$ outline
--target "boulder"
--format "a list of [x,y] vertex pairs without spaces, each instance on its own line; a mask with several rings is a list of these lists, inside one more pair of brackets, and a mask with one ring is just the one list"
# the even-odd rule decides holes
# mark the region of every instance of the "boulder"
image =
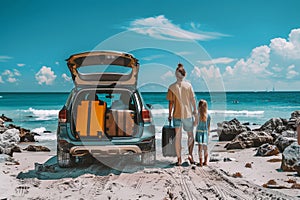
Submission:
[[294,167],[296,172],[297,172],[300,177],[300,161],[296,163]]
[[278,148],[280,152],[283,152],[285,149],[287,147],[298,140],[294,139],[296,138],[290,138],[282,136],[279,136],[275,141],[274,143]]
[[40,151],[45,152],[50,152],[50,149],[46,147],[42,146],[30,145],[28,147],[24,149],[24,150],[36,152],[42,152]]
[[0,116],[0,120],[1,119],[5,122],[12,122],[13,120],[12,119],[7,117],[3,114]]
[[35,142],[34,135],[35,137],[35,133],[29,132],[28,130],[21,128],[20,131],[20,142]]
[[270,133],[274,131],[278,132],[279,133],[280,133],[285,130],[286,130],[285,126],[286,127],[288,123],[286,119],[278,118],[273,118],[269,120],[259,128],[254,131],[266,131]]
[[300,118],[300,110],[298,110],[291,113],[291,118]]
[[282,131],[282,136],[285,137],[293,138],[297,138],[297,132],[293,130],[287,130],[283,132]]
[[279,154],[279,150],[276,145],[272,145],[267,143],[262,145],[257,149],[256,157],[257,156],[271,156]]
[[227,150],[236,149],[245,149],[246,147],[246,145],[241,141],[231,141],[231,142],[226,144],[225,147]]
[[218,123],[218,127],[217,131],[219,136],[219,141],[230,141],[234,139],[237,135],[243,132],[251,130],[250,128],[246,126],[241,124],[236,118],[235,118],[230,121],[223,121],[222,123]]
[[20,139],[19,134],[19,130],[15,129],[9,129],[4,132],[5,133],[0,134],[0,146],[4,147],[3,148],[15,146],[19,141]]
[[300,145],[297,144],[297,142],[294,142],[286,148],[285,149],[282,154],[282,158],[281,169],[284,171],[296,171],[296,165],[299,163],[300,159]]
[[225,148],[229,149],[233,149],[236,147],[242,147],[246,148],[257,147],[261,146],[263,144],[268,143],[273,144],[273,137],[269,134],[267,132],[261,131],[246,131],[236,136],[230,143],[225,146]]

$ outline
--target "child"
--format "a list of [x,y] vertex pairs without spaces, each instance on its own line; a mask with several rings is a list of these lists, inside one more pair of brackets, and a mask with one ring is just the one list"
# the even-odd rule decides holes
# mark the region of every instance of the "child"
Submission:
[[[209,115],[207,113],[208,108],[207,107],[207,102],[203,99],[199,101],[198,108],[198,123],[196,133],[196,137],[195,139],[197,143],[198,141],[198,146],[199,162],[199,166],[206,165],[207,165],[208,161],[208,150],[207,146],[208,144],[208,140],[210,129],[210,123],[211,119]],[[202,161],[202,150],[204,150],[204,164]]]

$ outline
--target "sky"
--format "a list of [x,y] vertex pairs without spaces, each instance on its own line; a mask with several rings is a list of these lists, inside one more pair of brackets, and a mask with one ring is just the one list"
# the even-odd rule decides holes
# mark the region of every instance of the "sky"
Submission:
[[65,60],[71,55],[77,53],[98,50],[108,50],[129,52],[139,59],[140,66],[138,87],[143,91],[166,91],[169,84],[175,81],[174,72],[178,63],[183,63],[187,72],[186,80],[192,84],[195,91],[268,91],[272,90],[281,91],[300,91],[300,1],[296,0],[249,1],[231,0],[192,1],[164,0],[133,0],[129,1],[113,0],[108,1],[86,0],[66,0],[62,1],[54,0],[0,0],[0,92],[69,92],[74,86]]

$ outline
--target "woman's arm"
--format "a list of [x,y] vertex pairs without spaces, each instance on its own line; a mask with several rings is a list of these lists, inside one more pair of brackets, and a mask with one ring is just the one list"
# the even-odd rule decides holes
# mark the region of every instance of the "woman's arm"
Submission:
[[173,101],[169,101],[169,115],[168,119],[169,121],[172,120],[172,113],[174,102]]

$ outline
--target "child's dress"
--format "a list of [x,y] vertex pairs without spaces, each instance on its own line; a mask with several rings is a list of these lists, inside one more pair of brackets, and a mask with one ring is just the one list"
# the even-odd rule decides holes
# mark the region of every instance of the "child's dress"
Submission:
[[197,126],[196,134],[196,138],[195,139],[197,143],[198,141],[198,143],[207,145],[208,143],[208,127],[210,124],[210,119],[211,121],[210,115],[207,115],[207,120],[204,122],[200,120],[200,115],[199,118],[199,122]]

